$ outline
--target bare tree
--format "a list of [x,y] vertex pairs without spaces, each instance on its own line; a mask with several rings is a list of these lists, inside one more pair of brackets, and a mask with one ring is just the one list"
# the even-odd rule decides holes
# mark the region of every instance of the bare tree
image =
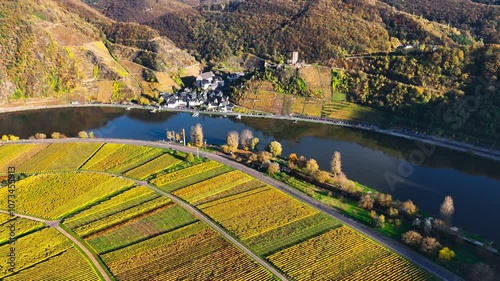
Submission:
[[359,203],[358,202],[359,207],[369,210],[373,209],[374,199],[368,194],[366,194],[360,198]]
[[240,142],[243,149],[248,150],[251,146],[252,144],[253,134],[251,130],[246,129],[242,131],[240,135]]
[[331,163],[331,171],[334,176],[335,177],[339,175],[342,172],[341,167],[341,156],[340,152],[336,151],[335,151],[332,157]]
[[191,143],[196,146],[202,146],[203,144],[203,132],[201,124],[200,125],[199,123],[194,126],[191,127]]
[[239,141],[239,135],[237,131],[232,131],[228,133],[226,140],[229,147],[232,152],[233,150],[233,152],[237,150]]
[[276,141],[272,141],[269,145],[268,147],[269,151],[274,157],[279,156],[280,156],[282,152],[282,148],[281,143],[280,143]]
[[451,196],[446,196],[443,203],[442,204],[440,209],[440,213],[442,217],[442,218],[447,224],[451,224],[451,219],[453,215],[455,210],[454,207],[453,200]]
[[495,276],[495,271],[488,265],[482,262],[473,265],[468,275],[470,280],[475,281],[490,281],[494,280]]
[[432,222],[431,218],[426,218],[424,222],[424,228],[423,226],[425,234],[425,235],[430,236],[432,231]]
[[406,244],[412,246],[418,246],[421,244],[422,238],[422,236],[417,232],[412,230],[403,234],[401,240]]

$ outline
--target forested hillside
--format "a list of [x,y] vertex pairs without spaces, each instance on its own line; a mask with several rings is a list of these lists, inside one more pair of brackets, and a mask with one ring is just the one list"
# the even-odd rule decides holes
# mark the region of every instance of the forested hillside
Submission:
[[299,51],[302,58],[309,62],[325,62],[332,58],[355,54],[390,51],[402,43],[453,44],[452,35],[470,38],[458,30],[397,11],[382,3],[374,1],[349,0],[345,1],[317,0],[267,0],[212,2],[195,5],[194,1],[188,1],[189,5],[183,1],[169,0],[159,0],[157,4],[152,1],[137,1],[85,0],[110,17],[123,21],[133,20],[150,25],[164,35],[172,39],[181,47],[196,51],[199,59],[216,62],[224,59],[233,54],[247,52],[278,61],[286,58],[293,51]]
[[68,0],[43,0],[37,1],[23,0],[9,1],[0,1],[0,49],[2,53],[0,60],[0,102],[4,103],[31,98],[55,97],[63,101],[75,100],[84,101],[98,100],[106,102],[139,99],[141,94],[150,94],[166,87],[177,86],[169,75],[176,75],[182,68],[197,64],[195,60],[185,52],[180,50],[168,39],[160,36],[158,32],[148,27],[130,23],[118,23],[105,17],[78,1]]

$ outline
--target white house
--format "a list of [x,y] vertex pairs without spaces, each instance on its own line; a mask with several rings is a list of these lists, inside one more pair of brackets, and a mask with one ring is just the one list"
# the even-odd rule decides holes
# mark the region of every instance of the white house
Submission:
[[213,82],[213,80],[215,76],[213,72],[204,72],[206,73],[201,73],[196,79],[196,84],[197,86],[205,89],[206,90]]

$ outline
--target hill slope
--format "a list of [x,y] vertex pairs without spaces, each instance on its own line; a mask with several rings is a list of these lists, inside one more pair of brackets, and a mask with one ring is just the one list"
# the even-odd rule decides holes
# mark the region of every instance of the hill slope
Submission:
[[179,46],[198,51],[198,58],[217,61],[225,58],[229,55],[244,51],[275,60],[285,59],[291,51],[299,51],[302,58],[309,62],[324,62],[334,57],[371,52],[390,51],[400,43],[417,41],[430,44],[453,44],[450,34],[461,35],[460,31],[447,26],[427,21],[406,13],[397,11],[385,4],[375,1],[348,0],[344,1],[316,0],[271,0],[235,1],[198,1],[163,0],[153,1],[138,1],[84,0],[102,11],[110,17],[122,21],[135,21],[148,24],[170,38],[174,39]]
[[[170,78],[170,74],[177,74],[180,69],[197,64],[193,57],[176,47],[174,43],[148,27],[135,24],[118,23],[103,16],[79,1],[67,0],[42,0],[38,1],[20,0],[18,1],[1,1],[0,6],[0,49],[3,55],[0,59],[0,103],[5,103],[32,98],[56,97],[60,101],[78,100],[83,101],[87,100],[114,101],[137,99],[141,93],[148,94],[154,89],[160,90],[177,85]],[[164,83],[154,83],[162,78]]]

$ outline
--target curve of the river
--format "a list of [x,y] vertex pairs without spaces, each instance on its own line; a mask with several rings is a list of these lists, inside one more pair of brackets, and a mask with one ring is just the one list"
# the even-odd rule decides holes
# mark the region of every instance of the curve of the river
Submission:
[[452,195],[456,209],[454,220],[456,225],[492,241],[500,242],[500,232],[490,218],[500,211],[500,162],[476,157],[472,155],[401,138],[355,129],[346,128],[324,124],[301,122],[295,124],[291,121],[244,117],[241,119],[202,115],[196,118],[186,113],[176,113],[162,112],[154,114],[144,110],[134,110],[128,111],[118,108],[67,108],[58,109],[5,113],[0,115],[0,134],[13,134],[25,138],[39,131],[48,134],[55,131],[74,137],[80,130],[94,131],[96,136],[110,138],[130,138],[142,140],[154,140],[165,139],[166,129],[178,132],[185,128],[187,136],[191,126],[200,123],[203,127],[205,137],[208,143],[223,144],[228,131],[250,129],[261,141],[258,148],[262,149],[272,140],[280,141],[283,146],[283,156],[291,153],[317,159],[322,169],[328,169],[331,156],[335,150],[341,152],[343,169],[349,178],[382,192],[391,193],[395,199],[405,200],[410,199],[431,215],[438,216],[440,205],[446,195]]

